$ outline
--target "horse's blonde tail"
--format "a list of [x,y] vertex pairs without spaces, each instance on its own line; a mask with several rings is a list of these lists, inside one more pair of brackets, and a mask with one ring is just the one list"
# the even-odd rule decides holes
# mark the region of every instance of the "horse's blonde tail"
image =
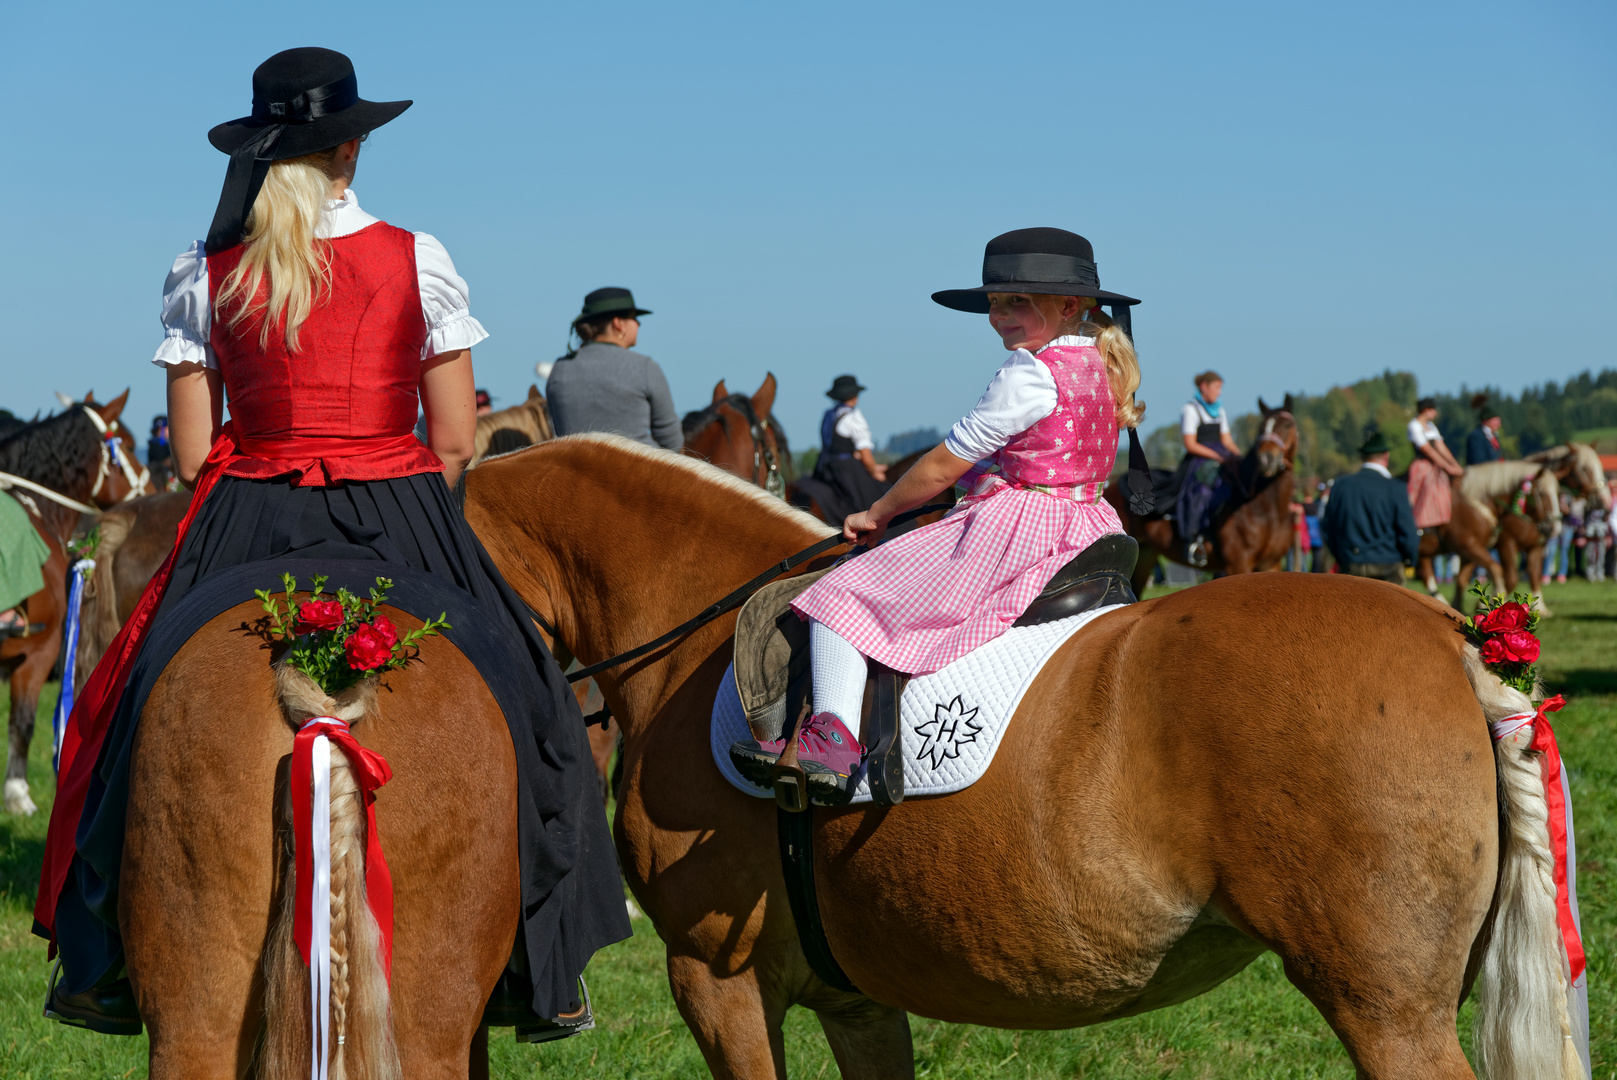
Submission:
[[[1504,828],[1495,911],[1476,984],[1477,1009],[1474,1027],[1474,1052],[1482,1074],[1488,1080],[1572,1080],[1586,1076],[1572,1033],[1568,960],[1557,923],[1556,886],[1540,755],[1525,750],[1532,731],[1523,729],[1494,743]],[[1489,722],[1534,710],[1531,700],[1487,671],[1474,647],[1466,646],[1464,660],[1468,677]]]
[[81,691],[95,667],[121,628],[114,565],[115,556],[128,537],[136,518],[136,512],[121,506],[102,514],[96,522],[99,537],[95,557],[96,565],[84,594],[74,672],[75,692]]
[[[380,954],[380,931],[368,904],[365,889],[366,815],[361,793],[346,754],[333,744],[331,758],[331,1080],[396,1080],[402,1076],[394,1036],[389,989]],[[266,1028],[258,1070],[264,1080],[305,1080],[310,1074],[310,979],[292,934],[297,894],[290,792],[282,805],[283,841],[279,847],[280,906],[264,957]],[[276,678],[283,708],[295,724],[311,716],[331,715],[353,722],[370,711],[375,701],[374,688],[365,683],[336,701],[325,696],[313,683],[291,668],[280,667]]]

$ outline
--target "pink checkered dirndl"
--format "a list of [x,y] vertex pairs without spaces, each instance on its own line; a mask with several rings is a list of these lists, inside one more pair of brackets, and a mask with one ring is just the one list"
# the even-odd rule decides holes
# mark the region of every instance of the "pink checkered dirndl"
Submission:
[[1124,532],[1114,509],[1098,497],[1104,483],[1091,484],[1081,497],[1055,495],[990,477],[944,520],[894,539],[837,567],[800,595],[792,606],[801,615],[824,623],[867,656],[908,674],[929,674],[1004,633],[1059,570],[1078,553],[1104,535]]

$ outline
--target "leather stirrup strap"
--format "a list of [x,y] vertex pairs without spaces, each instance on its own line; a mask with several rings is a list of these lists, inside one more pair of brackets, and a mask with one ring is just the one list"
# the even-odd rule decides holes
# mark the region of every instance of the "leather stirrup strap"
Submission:
[[901,674],[877,661],[871,661],[875,682],[871,715],[868,720],[866,773],[874,803],[881,806],[896,806],[904,800],[904,783],[900,718]]

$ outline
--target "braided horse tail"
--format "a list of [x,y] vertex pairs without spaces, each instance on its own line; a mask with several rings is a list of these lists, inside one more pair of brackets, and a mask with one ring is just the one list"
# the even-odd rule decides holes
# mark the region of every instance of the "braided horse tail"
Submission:
[[[1492,1080],[1570,1080],[1586,1076],[1572,1035],[1568,960],[1557,922],[1557,893],[1548,826],[1549,816],[1539,755],[1525,751],[1532,732],[1525,728],[1494,743],[1502,825],[1500,874],[1476,986],[1478,999],[1474,1030],[1474,1051],[1482,1074]],[[1464,656],[1467,674],[1488,722],[1535,711],[1528,695],[1508,686],[1486,670],[1475,647],[1467,645]]]
[[[331,1043],[330,1080],[398,1080],[402,1075],[394,1035],[388,983],[381,962],[379,929],[367,902],[365,885],[366,817],[359,787],[345,753],[334,743],[331,755]],[[293,927],[297,895],[290,791],[283,795],[276,881],[280,902],[264,955],[266,1025],[257,1074],[265,1080],[305,1080],[310,1074],[310,978],[295,941]],[[363,683],[332,700],[304,675],[285,665],[277,665],[277,689],[286,718],[297,728],[312,716],[334,716],[352,724],[375,711],[376,697],[373,683]]]

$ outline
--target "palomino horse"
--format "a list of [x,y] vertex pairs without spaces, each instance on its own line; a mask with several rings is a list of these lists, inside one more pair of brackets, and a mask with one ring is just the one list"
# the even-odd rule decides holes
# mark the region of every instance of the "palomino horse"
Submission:
[[[1560,519],[1558,478],[1551,467],[1528,461],[1501,461],[1466,467],[1464,474],[1452,481],[1451,521],[1423,530],[1417,572],[1431,594],[1443,600],[1433,572],[1431,557],[1440,554],[1459,554],[1462,564],[1456,577],[1454,607],[1459,608],[1468,583],[1477,568],[1486,569],[1496,591],[1513,592],[1518,582],[1520,554],[1527,552],[1530,587],[1545,615],[1550,613],[1543,604],[1541,586],[1543,545]],[[1500,553],[1497,561],[1491,552],[1494,548]]]
[[1612,510],[1612,497],[1598,451],[1590,444],[1568,443],[1529,455],[1525,460],[1546,465],[1554,471],[1562,487],[1591,501],[1592,505],[1608,511]]
[[[4,787],[4,810],[9,813],[31,815],[36,809],[27,785],[27,758],[34,731],[39,695],[60,653],[67,608],[68,544],[79,527],[82,510],[20,486],[12,492],[27,507],[51,554],[42,568],[45,586],[25,601],[26,619],[40,630],[0,642],[0,670],[8,670],[11,699],[7,766]],[[130,474],[118,464],[117,452],[128,451],[116,424],[129,395],[127,390],[108,404],[95,403],[92,395],[60,413],[26,425],[0,443],[0,471],[24,478],[78,505],[111,506],[137,493]]]
[[[1207,569],[1220,576],[1276,569],[1292,547],[1294,532],[1290,506],[1295,488],[1294,462],[1297,446],[1297,426],[1292,411],[1292,397],[1288,394],[1280,408],[1272,409],[1258,399],[1262,425],[1258,440],[1234,467],[1238,490],[1218,513],[1211,527]],[[1130,512],[1120,483],[1109,484],[1104,495],[1116,509],[1126,531],[1140,543],[1140,557],[1132,577],[1135,594],[1142,594],[1161,556],[1188,565],[1184,544],[1179,541],[1174,521],[1158,516],[1139,518]]]
[[[832,950],[862,994],[830,989],[807,966],[784,892],[774,805],[731,789],[713,765],[708,718],[732,649],[733,615],[598,678],[627,738],[614,834],[627,880],[664,942],[673,996],[715,1077],[784,1078],[783,1015],[794,1004],[816,1010],[844,1077],[912,1077],[908,1011],[953,1022],[1020,1028],[1072,1028],[1175,1003],[1212,988],[1269,948],[1342,1039],[1362,1078],[1472,1078],[1456,1034],[1456,1009],[1477,983],[1479,1046],[1493,1078],[1562,1075],[1566,1002],[1539,763],[1508,739],[1492,747],[1487,722],[1532,706],[1484,670],[1446,609],[1411,591],[1335,575],[1238,576],[1113,612],[1091,622],[1060,649],[1034,682],[984,778],[952,796],[815,811],[817,898]],[[827,534],[827,527],[715,470],[608,436],[570,436],[490,462],[468,478],[467,516],[511,583],[577,659],[598,662],[659,635],[770,565]]]
[[[310,1076],[308,974],[290,934],[292,851],[286,778],[296,716],[334,713],[330,702],[299,702],[276,677],[261,639],[240,629],[263,615],[257,601],[236,606],[210,620],[171,660],[144,705],[132,753],[119,911],[129,974],[149,1036],[152,1079],[255,1076],[276,1080]],[[335,714],[355,720],[355,738],[386,758],[394,774],[375,804],[394,889],[395,924],[390,989],[378,961],[364,883],[365,816],[346,765],[345,754],[333,753],[332,1006],[342,1030],[333,1078],[464,1078],[475,1053],[487,1054],[479,1026],[484,1005],[509,958],[520,914],[515,763],[509,729],[475,666],[446,639],[422,640],[421,663],[385,676],[385,694],[362,696]],[[402,631],[421,625],[403,611],[385,610]]]
[[555,435],[546,400],[535,385],[530,385],[526,401],[478,418],[475,433],[473,466],[490,452],[490,443],[498,431],[512,431],[518,433],[529,445],[547,441]]
[[756,393],[749,397],[728,392],[724,379],[715,385],[712,402],[706,408],[688,413],[682,420],[684,442],[682,453],[708,462],[777,496],[784,496],[787,483],[791,480],[791,456],[784,431],[772,416],[778,383],[772,373],[766,373],[765,379]]

